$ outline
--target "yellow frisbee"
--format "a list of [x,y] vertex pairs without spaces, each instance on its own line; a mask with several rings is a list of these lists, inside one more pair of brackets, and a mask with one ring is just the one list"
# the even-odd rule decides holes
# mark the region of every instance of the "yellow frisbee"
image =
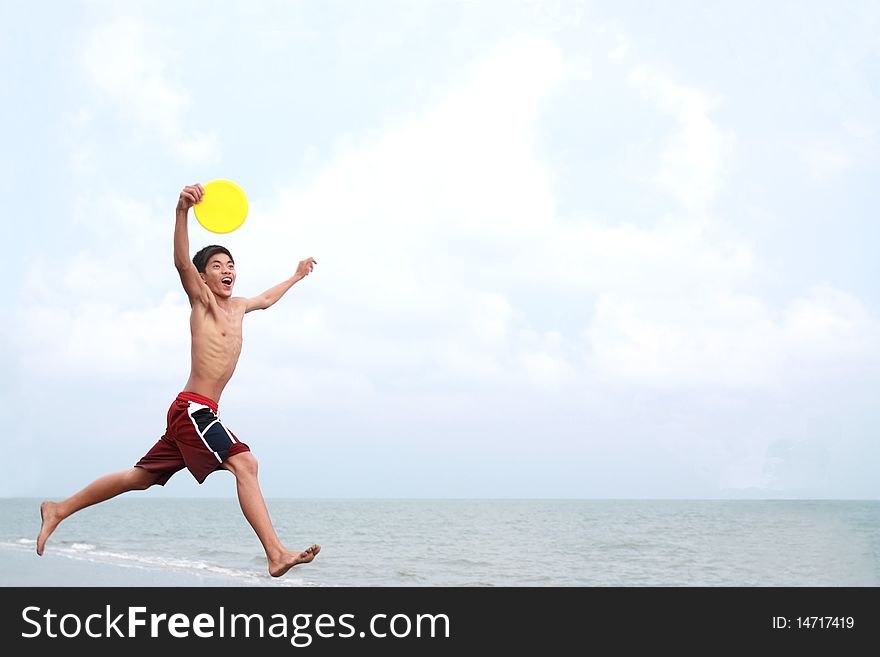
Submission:
[[205,192],[200,203],[193,206],[195,216],[199,223],[207,230],[217,233],[229,233],[240,227],[246,218],[248,211],[248,201],[243,189],[233,181],[219,179],[204,183]]

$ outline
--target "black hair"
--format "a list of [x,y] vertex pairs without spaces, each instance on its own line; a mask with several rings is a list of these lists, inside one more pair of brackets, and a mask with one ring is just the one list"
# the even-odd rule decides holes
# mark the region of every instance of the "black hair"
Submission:
[[207,263],[211,257],[219,253],[224,253],[234,262],[234,260],[229,250],[222,246],[218,245],[210,245],[201,249],[194,255],[192,260],[198,272],[203,273],[205,272]]

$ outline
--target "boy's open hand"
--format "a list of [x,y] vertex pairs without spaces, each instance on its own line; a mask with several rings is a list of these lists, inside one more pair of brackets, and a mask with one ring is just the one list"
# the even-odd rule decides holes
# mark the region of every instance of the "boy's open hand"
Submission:
[[312,256],[306,259],[299,262],[296,272],[295,276],[301,279],[307,276],[313,269],[317,262]]
[[196,183],[190,186],[185,186],[180,194],[177,209],[181,211],[186,211],[194,205],[200,202],[205,192],[203,187],[200,183]]

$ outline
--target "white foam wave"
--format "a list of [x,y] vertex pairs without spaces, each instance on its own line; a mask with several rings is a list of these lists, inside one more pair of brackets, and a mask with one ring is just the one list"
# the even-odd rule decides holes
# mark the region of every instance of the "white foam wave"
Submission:
[[[291,587],[316,585],[294,577],[288,576],[282,579],[270,579],[268,575],[259,572],[227,567],[200,560],[145,555],[119,551],[99,550],[92,544],[75,542],[68,546],[53,546],[50,552],[67,558],[95,563],[138,569],[167,571],[230,578],[244,585],[252,585],[268,584]],[[21,538],[14,541],[0,541],[0,548],[32,549],[36,540]]]
[[96,546],[86,543],[73,543],[70,547],[71,550],[76,551],[86,551],[95,550]]

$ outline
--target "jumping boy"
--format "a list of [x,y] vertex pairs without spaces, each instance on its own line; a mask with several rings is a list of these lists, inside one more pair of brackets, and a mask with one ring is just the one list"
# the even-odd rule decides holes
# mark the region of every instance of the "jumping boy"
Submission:
[[182,189],[177,206],[174,239],[174,261],[191,306],[191,369],[188,381],[169,409],[166,433],[135,466],[127,470],[102,476],[72,496],[60,502],[43,501],[40,508],[42,521],[37,543],[37,554],[42,555],[46,541],[60,522],[79,510],[132,490],[144,490],[155,484],[164,485],[174,473],[186,467],[201,485],[210,473],[222,468],[231,472],[236,480],[238,497],[243,514],[256,533],[265,551],[270,575],[278,578],[295,565],[312,561],[321,548],[316,544],[300,552],[289,551],[280,541],[272,525],[257,478],[257,462],[247,445],[239,441],[217,418],[217,403],[236,366],[242,348],[242,325],[244,313],[272,306],[296,283],[312,272],[316,261],[311,257],[301,261],[292,277],[254,298],[232,297],[236,275],[234,263],[228,250],[218,245],[207,246],[189,260],[188,213],[190,208],[201,201],[205,189],[199,183]]

